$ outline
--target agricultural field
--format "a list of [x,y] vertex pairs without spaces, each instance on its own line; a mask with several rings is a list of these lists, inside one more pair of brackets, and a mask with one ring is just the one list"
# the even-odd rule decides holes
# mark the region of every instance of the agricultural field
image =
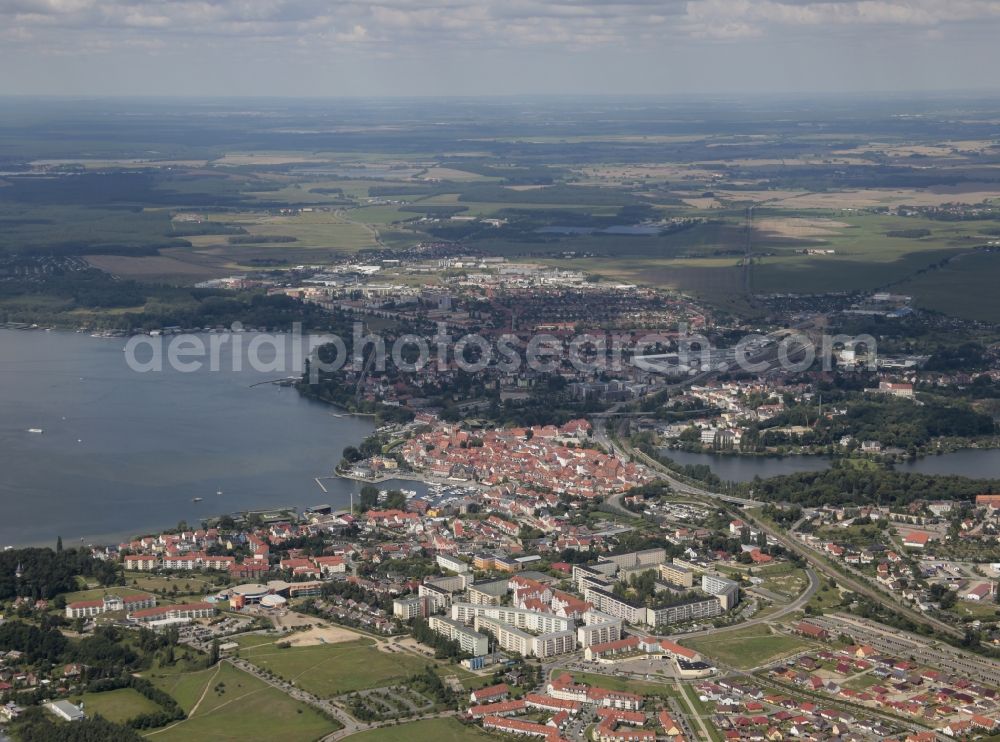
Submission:
[[[254,116],[234,111],[225,130],[204,131],[182,113],[170,112],[182,144],[145,143],[133,117],[114,114],[123,136],[117,144],[83,126],[74,149],[38,137],[39,128],[0,130],[0,148],[24,167],[0,180],[0,254],[84,256],[96,272],[146,285],[190,286],[208,279],[265,270],[275,277],[298,266],[373,259],[428,244],[581,270],[603,279],[678,290],[738,315],[755,316],[762,312],[755,295],[889,290],[912,294],[915,306],[973,319],[994,319],[1000,309],[990,289],[1000,275],[1000,259],[980,249],[999,233],[1000,191],[995,182],[995,139],[975,121],[993,120],[989,111],[960,125],[944,109],[905,123],[859,103],[837,112],[838,136],[816,135],[812,120],[730,121],[712,109],[675,111],[667,121],[657,108],[624,110],[614,105],[567,114],[540,102],[499,125],[490,106],[468,105],[389,113],[376,105],[338,112],[291,108],[264,124]],[[63,284],[38,291],[0,293],[0,309],[10,308],[17,318],[75,312],[79,321],[115,314],[157,314],[160,301],[100,302],[89,308]],[[939,140],[944,121],[960,136]],[[746,208],[754,207],[749,235]]]
[[378,650],[373,641],[365,639],[349,642],[303,647],[279,647],[275,640],[258,635],[249,635],[239,639],[241,657],[264,669],[268,670],[323,698],[327,698],[358,690],[389,685],[422,670],[429,661],[402,652],[391,653]]
[[740,630],[722,633],[717,636],[699,637],[681,642],[710,658],[730,666],[742,669],[752,668],[808,648],[813,645],[799,638],[778,634],[773,634],[767,626],[759,625]]
[[310,707],[290,699],[286,694],[224,662],[214,668],[192,673],[150,673],[149,678],[153,683],[173,696],[188,715],[187,719],[144,734],[147,738],[159,742],[174,740],[207,739],[220,740],[268,740],[277,737],[295,742],[309,742],[336,730],[338,725],[322,716]]
[[1000,314],[1000,294],[994,289],[1000,281],[1000,251],[987,251],[966,252],[953,257],[946,264],[935,267],[895,285],[894,290],[913,296],[915,305],[921,308],[981,321],[995,321]]

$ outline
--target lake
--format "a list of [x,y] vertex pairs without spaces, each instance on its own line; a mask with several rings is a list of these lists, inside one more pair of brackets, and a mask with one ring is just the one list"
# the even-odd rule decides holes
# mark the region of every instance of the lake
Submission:
[[757,476],[764,478],[806,471],[820,471],[829,467],[831,461],[830,457],[814,456],[800,456],[766,457],[722,455],[663,449],[662,454],[680,465],[708,465],[721,479],[736,482],[750,482]]
[[[756,475],[763,478],[808,471],[822,471],[830,466],[831,458],[824,456],[795,456],[773,457],[722,455],[663,449],[662,453],[679,464],[688,465],[706,464],[723,480],[738,482],[752,481]],[[936,475],[960,475],[975,479],[982,478],[1000,478],[1000,449],[965,449],[935,456],[928,456],[894,465],[898,471]]]
[[[265,384],[250,389],[255,382],[289,375],[232,370],[231,356],[224,349],[220,371],[135,373],[125,363],[125,339],[100,339],[74,333],[0,330],[0,512],[0,546],[51,544],[61,535],[67,546],[82,539],[99,543],[172,526],[183,520],[196,525],[202,517],[258,508],[327,505],[344,508],[361,484],[337,478],[324,480],[325,494],[313,478],[331,475],[344,447],[361,441],[374,427],[368,418],[336,417],[334,408],[302,398],[294,389]],[[27,431],[33,427],[45,430],[39,435]]]

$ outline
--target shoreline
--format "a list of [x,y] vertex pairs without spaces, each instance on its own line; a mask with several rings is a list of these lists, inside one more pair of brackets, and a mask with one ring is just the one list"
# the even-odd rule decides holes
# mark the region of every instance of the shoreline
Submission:
[[[815,452],[791,451],[783,453],[773,452],[740,452],[721,450],[694,450],[662,446],[656,448],[668,455],[674,452],[693,455],[715,457],[726,460],[743,460],[772,459],[776,460],[798,458],[826,458],[832,461],[854,458],[862,451],[848,452]],[[990,440],[989,445],[950,445],[919,451],[912,457],[905,454],[891,454],[881,453],[873,455],[875,459],[885,463],[897,463],[909,461],[915,461],[967,451],[1000,451],[1000,438]]]

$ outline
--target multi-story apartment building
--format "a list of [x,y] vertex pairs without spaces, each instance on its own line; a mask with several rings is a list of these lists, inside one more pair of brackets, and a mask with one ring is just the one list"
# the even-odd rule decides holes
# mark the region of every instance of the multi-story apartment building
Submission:
[[488,582],[476,583],[469,586],[467,592],[468,598],[468,602],[475,604],[486,605],[498,605],[501,601],[502,596],[506,594],[508,590],[508,580],[495,580]]
[[584,625],[577,628],[577,639],[579,644],[585,648],[597,644],[601,644],[621,639],[623,622],[620,618],[616,618],[600,612],[591,610],[582,615]]
[[597,610],[628,623],[636,624],[645,623],[646,608],[644,606],[634,605],[626,600],[615,595],[609,590],[589,586],[584,588],[584,598],[594,606]]
[[133,554],[125,556],[123,560],[126,570],[145,571],[151,571],[156,569],[160,566],[160,561],[158,557],[153,555]]
[[713,574],[706,573],[702,577],[701,587],[703,591],[710,595],[717,597],[723,610],[728,610],[734,607],[739,601],[740,596],[738,583],[732,580]]
[[535,635],[522,630],[500,620],[483,615],[477,615],[474,619],[474,625],[477,632],[484,632],[493,636],[501,648],[528,657],[544,658],[573,651],[577,648],[575,632],[571,629],[556,631]]
[[696,597],[674,604],[656,608],[647,608],[645,623],[650,626],[657,626],[695,620],[700,620],[714,617],[723,614],[723,608],[718,598],[713,596],[703,598]]
[[673,563],[664,563],[659,565],[659,575],[662,580],[672,585],[689,588],[693,587],[694,581],[694,575],[693,571],[683,566]]
[[633,569],[637,567],[654,567],[665,562],[666,558],[666,550],[662,548],[656,548],[647,550],[603,557],[601,561],[614,563],[620,569]]
[[393,604],[393,615],[405,621],[415,618],[427,616],[427,599],[418,595],[411,595],[401,598],[394,599]]
[[452,600],[452,596],[449,591],[434,584],[425,583],[418,586],[418,596],[426,599],[426,609],[428,614],[432,614],[444,612],[450,607]]
[[489,617],[520,629],[531,631],[537,633],[568,630],[573,628],[574,623],[573,619],[526,609],[509,606],[500,606],[478,605],[467,603],[453,603],[451,610],[451,618],[467,623],[472,623],[475,617],[480,615]]
[[185,619],[190,620],[215,616],[216,608],[210,603],[200,602],[196,603],[175,605],[167,605],[135,611],[128,614],[129,620],[144,623],[175,619]]
[[461,622],[442,616],[430,616],[429,625],[431,629],[453,641],[457,641],[463,651],[475,657],[480,657],[489,653],[489,640],[487,636],[471,629]]
[[585,599],[592,603],[596,609],[611,616],[632,624],[642,624],[654,626],[713,617],[721,614],[723,610],[720,600],[716,596],[696,597],[659,607],[648,607],[630,602],[608,591],[595,588],[585,588]]
[[436,563],[442,569],[447,570],[459,574],[464,574],[471,571],[471,567],[468,562],[456,556],[440,553],[436,555]]

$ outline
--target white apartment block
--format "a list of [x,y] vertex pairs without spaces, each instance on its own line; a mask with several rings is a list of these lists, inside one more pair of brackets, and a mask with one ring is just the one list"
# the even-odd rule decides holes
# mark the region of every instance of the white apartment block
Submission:
[[502,649],[528,657],[544,658],[573,651],[576,647],[576,636],[572,629],[534,635],[516,628],[497,619],[479,615],[474,618],[476,632],[484,632],[492,635]]
[[633,605],[611,593],[610,591],[594,587],[584,587],[584,599],[592,604],[598,611],[628,623],[645,623],[645,607]]
[[450,592],[434,585],[425,583],[418,586],[418,596],[426,600],[426,610],[428,614],[433,614],[447,611],[450,606],[452,601],[452,597]]
[[469,628],[459,621],[441,616],[431,616],[428,623],[431,629],[453,641],[457,641],[463,651],[475,657],[486,655],[489,651],[489,640],[487,636]]
[[451,618],[467,624],[472,623],[477,616],[484,616],[516,628],[537,633],[543,633],[572,630],[575,622],[571,619],[536,611],[508,606],[492,606],[476,605],[469,603],[454,603],[451,608]]
[[588,611],[583,614],[584,625],[577,628],[577,640],[580,645],[585,648],[593,645],[616,641],[621,638],[622,634],[623,621],[598,611]]
[[436,563],[441,568],[458,574],[462,574],[470,572],[471,568],[469,563],[456,556],[445,554],[436,554]]
[[408,597],[398,598],[393,601],[393,615],[405,621],[415,618],[424,616],[426,613],[426,602],[425,598],[418,596],[406,596]]
[[739,601],[739,584],[732,580],[713,574],[706,573],[702,577],[701,587],[703,591],[718,598],[723,610],[728,610],[734,607]]
[[215,615],[216,609],[212,604],[202,602],[198,603],[175,605],[168,605],[131,612],[128,615],[129,620],[140,622],[153,622],[174,619],[194,619],[211,617]]
[[666,550],[662,548],[655,548],[642,551],[602,557],[602,561],[615,563],[619,569],[633,569],[639,567],[655,567],[665,562],[666,558]]
[[158,557],[151,555],[127,555],[124,559],[124,565],[126,570],[137,571],[152,571],[159,567],[160,561]]

